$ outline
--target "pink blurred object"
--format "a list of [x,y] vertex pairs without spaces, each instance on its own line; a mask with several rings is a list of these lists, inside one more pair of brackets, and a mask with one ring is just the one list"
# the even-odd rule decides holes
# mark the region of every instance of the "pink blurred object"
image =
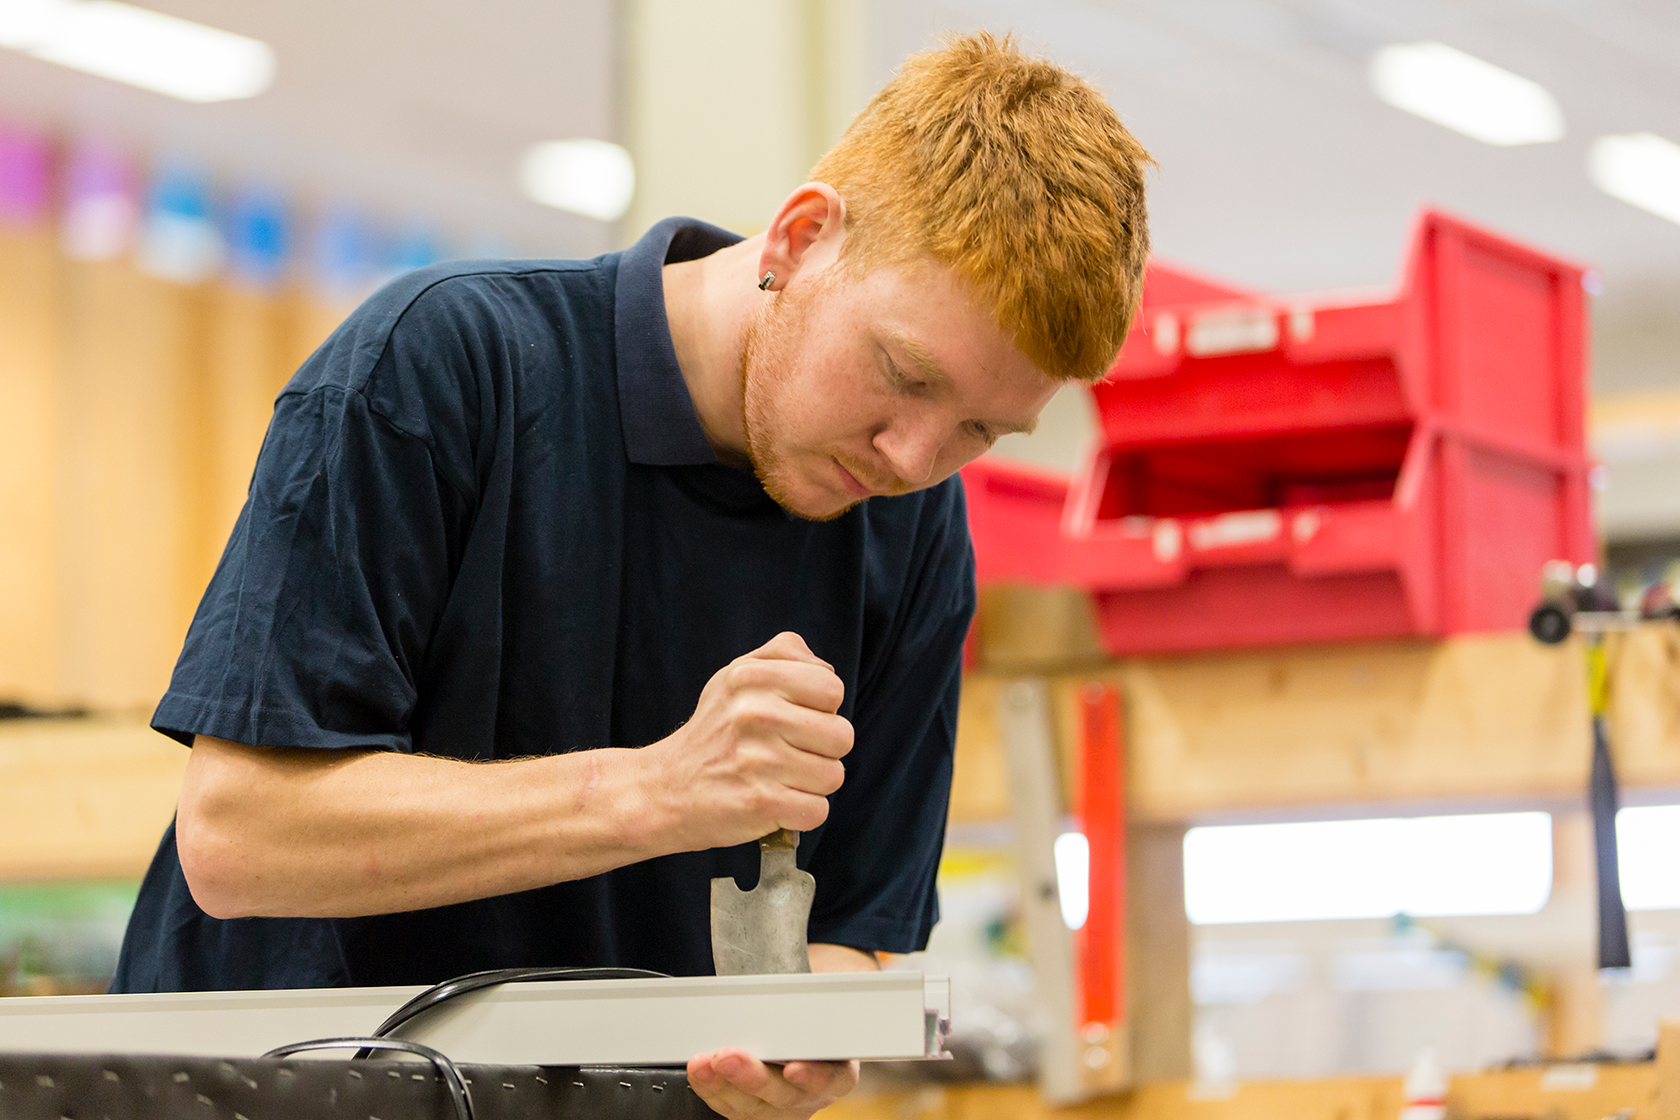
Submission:
[[71,155],[66,175],[66,197],[62,230],[64,251],[71,257],[89,260],[111,259],[120,255],[131,246],[139,214],[138,198],[134,172],[127,157],[118,149],[98,141],[84,141],[77,144]]
[[0,126],[0,222],[22,225],[32,224],[43,220],[47,209],[49,192],[50,147],[45,138],[33,132]]

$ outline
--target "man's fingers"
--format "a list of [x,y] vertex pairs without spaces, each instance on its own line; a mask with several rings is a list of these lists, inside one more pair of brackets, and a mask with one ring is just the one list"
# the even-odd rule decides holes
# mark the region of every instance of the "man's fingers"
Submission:
[[757,649],[744,656],[753,658],[784,659],[809,662],[823,666],[832,670],[833,666],[825,660],[817,656],[799,634],[785,630]]
[[[783,1110],[794,1110],[804,1099],[804,1095],[776,1072],[742,1051],[730,1049],[707,1055],[698,1055],[688,1063],[689,1084],[708,1106],[732,1120],[757,1120],[783,1114]],[[815,1107],[800,1110],[808,1115]]]
[[842,758],[851,751],[854,741],[854,728],[849,721],[837,715],[816,712],[791,705],[786,709],[773,715],[772,720],[777,736],[798,750],[832,760]]
[[726,670],[729,686],[737,691],[750,690],[768,692],[798,706],[830,713],[837,712],[844,699],[845,685],[827,664],[817,662],[757,658],[749,656],[733,662]]
[[784,1066],[782,1072],[785,1079],[803,1090],[809,1095],[837,1099],[852,1091],[857,1085],[859,1078],[859,1063],[855,1061],[842,1062],[790,1062]]

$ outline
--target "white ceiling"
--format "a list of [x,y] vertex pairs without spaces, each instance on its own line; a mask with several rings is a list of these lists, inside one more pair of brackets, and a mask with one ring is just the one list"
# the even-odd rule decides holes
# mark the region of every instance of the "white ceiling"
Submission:
[[[1680,385],[1680,227],[1598,192],[1584,174],[1586,146],[1600,133],[1652,131],[1680,142],[1680,5],[1670,0],[826,0],[865,9],[873,87],[942,28],[1017,30],[1027,44],[1093,77],[1161,165],[1150,192],[1155,244],[1162,257],[1260,289],[1301,289],[1389,284],[1397,274],[1411,217],[1427,201],[1602,270],[1597,378],[1601,388]],[[0,119],[44,124],[66,134],[98,132],[151,156],[180,157],[213,167],[224,181],[273,180],[307,202],[358,201],[392,222],[433,222],[457,249],[586,256],[621,243],[620,231],[521,199],[511,173],[518,150],[533,140],[572,136],[617,137],[619,6],[610,0],[408,0],[144,0],[151,7],[261,38],[276,48],[280,67],[274,88],[253,100],[193,106],[0,50]],[[1569,132],[1559,143],[1495,149],[1384,105],[1371,94],[1364,71],[1371,51],[1385,43],[1438,39],[1544,84],[1561,101]]]
[[[1585,177],[1586,146],[1600,134],[1651,130],[1680,142],[1680,6],[1666,0],[1259,0],[895,0],[876,4],[878,74],[906,52],[926,46],[931,27],[1015,29],[1026,42],[1096,80],[1161,165],[1152,194],[1153,230],[1161,254],[1255,286],[1290,289],[1386,283],[1394,276],[1411,216],[1427,200],[1602,269],[1607,293],[1653,280],[1680,280],[1680,227],[1600,193]],[[1488,146],[1385,105],[1371,93],[1366,76],[1368,55],[1381,44],[1439,40],[1544,84],[1563,105],[1569,135],[1558,143],[1502,148]]]
[[444,0],[141,0],[144,6],[261,39],[275,49],[279,70],[273,87],[255,99],[202,105],[184,103],[0,50],[0,120],[42,125],[67,134],[97,134],[124,144],[147,158],[181,159],[210,167],[228,181],[256,180],[277,184],[308,203],[351,202],[367,207],[391,223],[433,223],[462,251],[503,246],[503,251],[547,255],[592,255],[615,245],[612,227],[534,204],[519,196],[513,175],[517,154],[530,141],[578,136],[614,139],[617,79],[615,10],[611,0],[513,0],[476,4]]

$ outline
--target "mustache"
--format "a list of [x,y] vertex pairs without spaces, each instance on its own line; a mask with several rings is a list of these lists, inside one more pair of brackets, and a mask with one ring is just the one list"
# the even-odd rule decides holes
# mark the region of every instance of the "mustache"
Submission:
[[847,456],[836,454],[835,458],[843,468],[869,490],[879,494],[895,496],[910,492],[914,487],[889,471],[884,480],[876,476],[876,472],[852,460]]

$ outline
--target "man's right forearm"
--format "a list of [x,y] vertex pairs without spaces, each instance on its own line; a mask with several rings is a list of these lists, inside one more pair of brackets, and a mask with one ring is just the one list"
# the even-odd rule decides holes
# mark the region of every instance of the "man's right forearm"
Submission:
[[214,917],[271,916],[343,917],[414,910],[551,885],[663,854],[660,811],[640,775],[636,750],[595,750],[502,763],[476,763],[384,752],[268,749],[199,736],[192,751],[179,805],[176,837],[184,873],[198,905]]
[[479,763],[387,752],[257,748],[199,735],[193,748],[178,809],[176,835],[182,868],[197,904],[213,917],[270,916],[345,917],[429,908],[580,879],[660,855],[745,843],[783,827],[808,832],[826,820],[830,796],[845,778],[841,759],[852,747],[852,725],[837,714],[845,689],[833,670],[793,634],[783,634],[713,674],[690,721],[664,739],[637,749],[594,749],[509,762]]

